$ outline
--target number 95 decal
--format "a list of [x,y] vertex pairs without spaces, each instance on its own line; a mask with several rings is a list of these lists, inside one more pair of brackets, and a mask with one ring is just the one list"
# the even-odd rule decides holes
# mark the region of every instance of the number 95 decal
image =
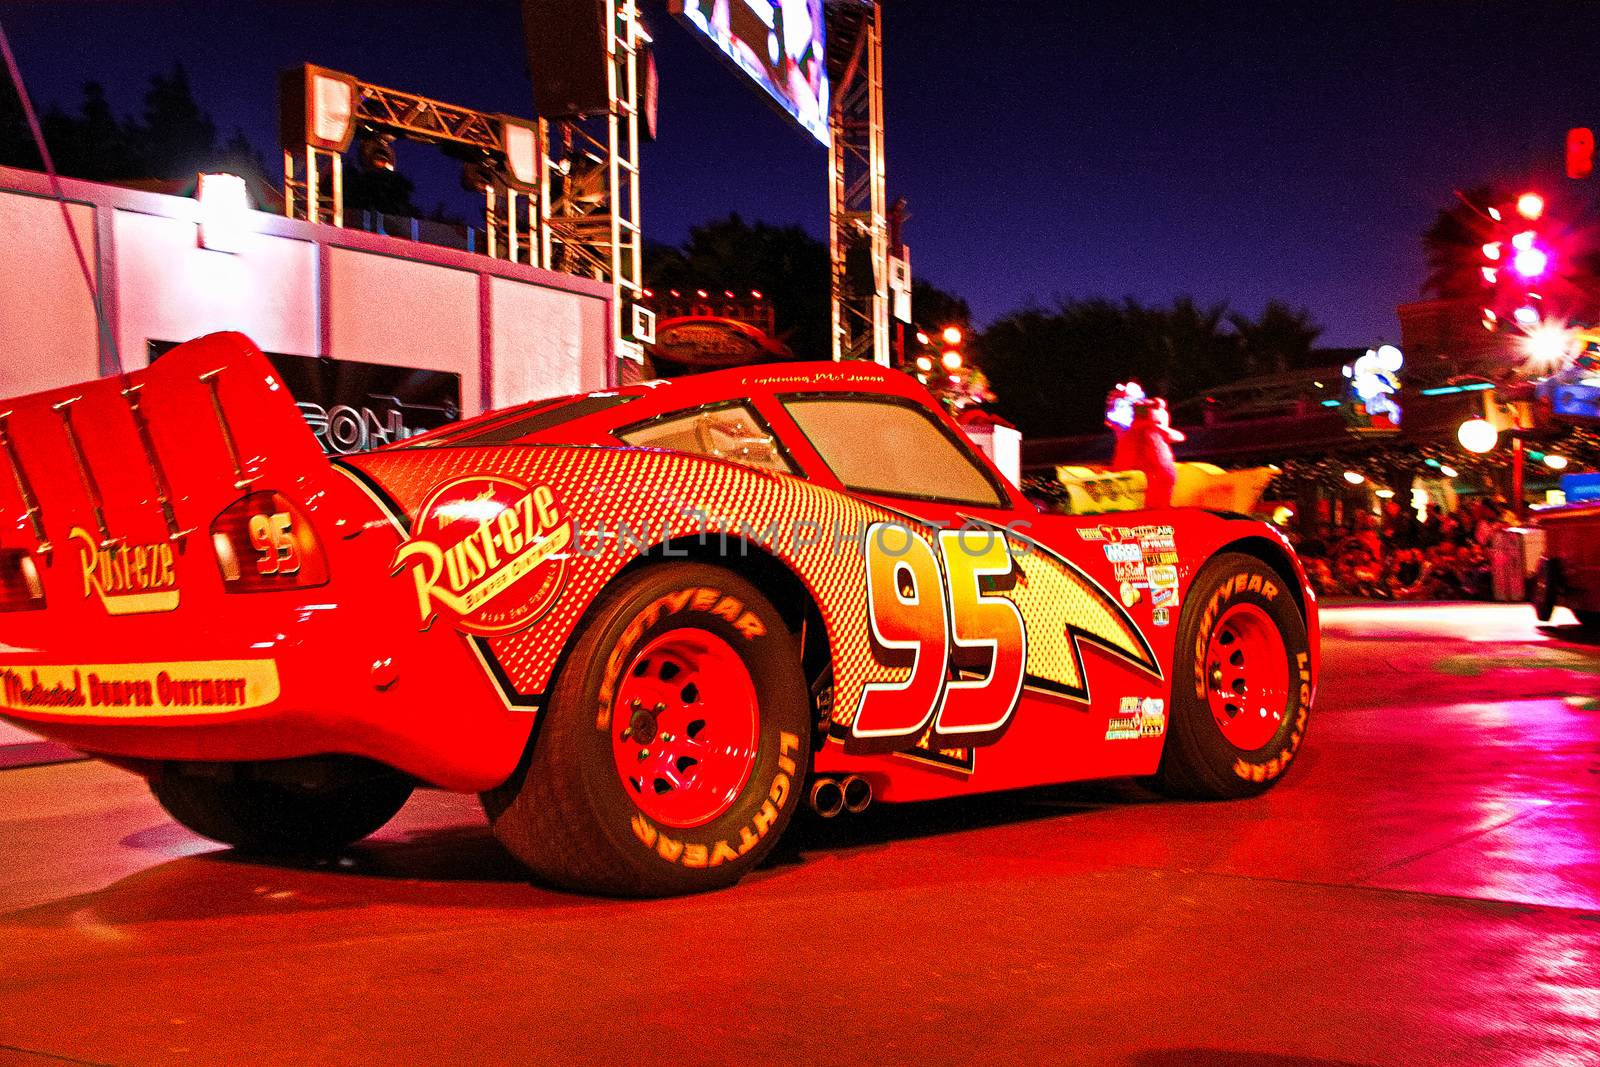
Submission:
[[[994,742],[1005,731],[1020,700],[1027,658],[1026,626],[1018,608],[1009,598],[985,591],[982,579],[1007,577],[1013,566],[1005,537],[988,530],[940,530],[936,549],[902,523],[880,522],[868,527],[866,541],[868,609],[875,645],[895,653],[911,653],[910,675],[902,682],[866,684],[851,729],[853,738],[884,750],[906,747],[932,726],[932,741],[970,747]],[[962,670],[984,670],[984,677],[949,679],[952,663]]]

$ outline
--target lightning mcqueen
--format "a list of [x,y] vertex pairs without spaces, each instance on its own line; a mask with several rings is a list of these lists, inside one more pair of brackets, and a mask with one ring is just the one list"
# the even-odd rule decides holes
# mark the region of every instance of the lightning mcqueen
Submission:
[[666,895],[729,885],[760,862],[807,799],[821,813],[1094,777],[1137,775],[1172,796],[1241,798],[1281,778],[1304,739],[1319,664],[1315,601],[1293,552],[1271,526],[1236,516],[1184,509],[1073,517],[1040,513],[1008,484],[912,379],[871,365],[811,364],[742,369],[533,403],[485,415],[362,456],[326,460],[266,359],[244,336],[221,333],[180,346],[147,370],[0,404],[0,714],[143,776],[175,820],[209,838],[259,852],[336,849],[382,827],[418,785],[480,793],[496,836],[546,882],[605,894]]

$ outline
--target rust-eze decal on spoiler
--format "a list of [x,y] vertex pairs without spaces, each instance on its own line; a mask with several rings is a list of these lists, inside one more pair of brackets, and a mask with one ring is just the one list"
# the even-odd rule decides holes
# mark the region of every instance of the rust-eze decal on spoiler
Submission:
[[281,690],[274,660],[217,660],[119,664],[12,664],[0,668],[0,709],[32,716],[49,715],[124,718],[231,713],[265,706],[277,700]]
[[85,597],[96,595],[109,615],[124,615],[172,611],[178,607],[180,597],[176,574],[174,550],[171,542],[100,546],[87,531],[75,526],[69,532],[69,537],[78,547]]

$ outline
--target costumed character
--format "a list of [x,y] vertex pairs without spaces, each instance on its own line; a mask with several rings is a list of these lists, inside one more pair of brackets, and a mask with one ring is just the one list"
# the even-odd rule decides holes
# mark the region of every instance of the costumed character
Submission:
[[1137,382],[1119,383],[1108,397],[1106,421],[1117,437],[1112,466],[1118,470],[1137,469],[1144,473],[1147,479],[1145,501],[1146,508],[1170,507],[1177,474],[1171,444],[1185,440],[1183,432],[1171,428],[1165,399],[1148,397]]

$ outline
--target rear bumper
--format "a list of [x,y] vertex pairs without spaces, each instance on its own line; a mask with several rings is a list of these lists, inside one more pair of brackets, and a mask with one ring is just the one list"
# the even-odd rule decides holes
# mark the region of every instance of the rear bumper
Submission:
[[369,757],[443,788],[476,792],[501,783],[515,767],[533,727],[533,708],[508,707],[467,641],[453,631],[395,633],[392,623],[380,631],[350,632],[349,615],[327,604],[279,604],[255,613],[248,633],[208,634],[201,640],[175,617],[145,616],[118,641],[94,641],[95,662],[12,645],[0,651],[0,717],[88,753],[131,760],[256,761],[335,753]]

